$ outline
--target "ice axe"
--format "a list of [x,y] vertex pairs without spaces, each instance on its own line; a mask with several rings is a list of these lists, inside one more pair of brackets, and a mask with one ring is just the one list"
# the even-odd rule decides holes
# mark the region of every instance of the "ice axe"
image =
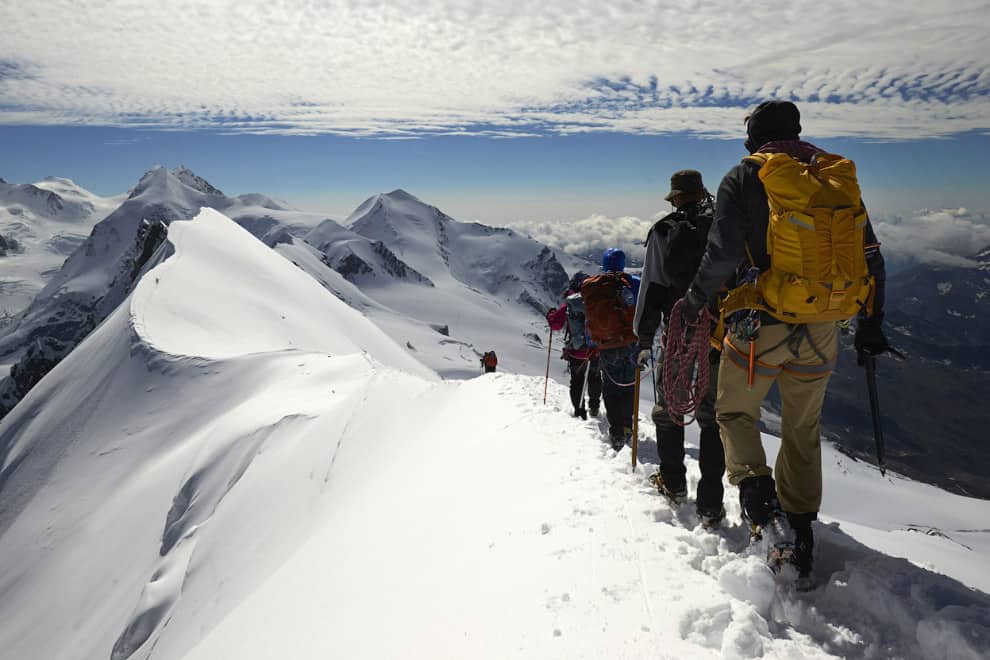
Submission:
[[545,406],[546,404],[548,383],[551,352],[552,340],[553,329],[551,328],[549,332],[548,343],[548,350],[546,372],[545,383],[544,398],[543,402]]
[[[877,454],[878,466],[882,476],[885,476],[885,443],[881,423],[881,417],[876,380],[876,355],[861,351],[858,355],[858,362],[865,368],[871,411],[873,428]],[[900,360],[907,359],[904,354],[889,345],[885,350]]]
[[635,371],[634,398],[632,428],[631,459],[634,472],[637,465],[638,435],[638,417],[640,392],[641,370],[638,364]]
[[878,464],[881,475],[885,476],[885,443],[882,430],[876,379],[876,360],[875,356],[869,355],[864,357],[864,363],[868,389]]

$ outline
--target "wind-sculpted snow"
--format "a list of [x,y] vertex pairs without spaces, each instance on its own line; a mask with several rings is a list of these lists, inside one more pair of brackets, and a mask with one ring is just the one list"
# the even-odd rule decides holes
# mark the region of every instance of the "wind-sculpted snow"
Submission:
[[[190,218],[202,208],[222,209],[269,246],[291,241],[293,234],[305,233],[302,225],[318,222],[318,217],[285,209],[270,199],[255,194],[230,199],[202,178],[181,167],[171,171],[158,166],[145,174],[119,207],[94,226],[90,234],[53,274],[46,270],[47,283],[25,310],[0,329],[0,354],[16,365],[17,373],[0,380],[0,418],[10,411],[30,388],[56,363],[84,339],[129,293],[158,242],[147,238],[157,238],[172,221]],[[53,179],[38,183],[54,190],[31,187],[38,194],[64,194],[73,204],[95,206],[66,180]],[[39,345],[45,348],[45,359],[38,359]],[[19,292],[9,287],[4,287],[6,294]],[[0,195],[11,185],[2,184]]]
[[[958,556],[946,538],[935,544],[953,555],[929,560],[910,534],[883,531],[904,511],[948,527],[967,519],[988,523],[985,503],[949,495],[903,480],[880,480],[874,471],[826,448],[826,489],[842,489],[840,521],[828,515],[816,525],[819,586],[806,594],[777,583],[749,542],[732,489],[727,490],[728,525],[716,534],[701,530],[692,503],[673,508],[646,484],[652,463],[630,472],[628,449],[616,455],[604,444],[602,422],[571,418],[565,387],[551,385],[549,406],[542,406],[543,381],[499,372],[432,392],[415,405],[433,412],[412,429],[400,414],[378,442],[384,457],[372,471],[343,474],[330,488],[339,501],[318,533],[183,659],[227,657],[258,660],[275,651],[284,657],[685,658],[982,658],[990,640],[990,597],[964,584],[990,588],[982,567],[990,554],[987,531],[979,535],[982,545]],[[856,541],[845,528],[887,535],[908,560],[889,557]],[[655,440],[643,417],[641,457],[655,459]],[[696,461],[688,459],[689,486],[693,492],[699,477]],[[341,465],[357,458],[353,448],[338,455]],[[689,428],[690,454],[696,454],[696,432]],[[843,507],[846,500],[860,504],[851,516]],[[483,454],[483,468],[471,458]]]
[[339,445],[365,437],[356,430],[377,414],[361,402],[406,398],[432,386],[437,378],[356,311],[334,297],[309,276],[217,212],[205,209],[194,220],[172,223],[169,236],[129,299],[43,380],[0,425],[0,550],[5,558],[0,577],[5,599],[0,605],[0,645],[14,657],[122,659],[160,647],[165,630],[185,629],[172,643],[190,647],[189,630],[211,625],[282,561],[308,533],[312,518],[326,503],[324,492]]
[[365,352],[388,366],[429,378],[429,372],[354,309],[328,294],[316,281],[215,210],[204,208],[193,221],[171,223],[168,240],[175,254],[148,272],[135,289],[130,303],[134,326],[138,335],[156,349],[173,354],[220,359],[257,353],[293,350],[341,355]]

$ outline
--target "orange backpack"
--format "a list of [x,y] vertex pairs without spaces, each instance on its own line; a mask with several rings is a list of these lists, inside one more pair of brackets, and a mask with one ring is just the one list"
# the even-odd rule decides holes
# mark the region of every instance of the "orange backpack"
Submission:
[[[632,286],[630,276],[623,272],[607,272],[587,278],[581,285],[580,293],[584,302],[587,328],[593,343],[600,349],[612,349],[630,345],[638,341],[634,331],[635,301],[631,296]],[[625,296],[626,291],[631,295]]]

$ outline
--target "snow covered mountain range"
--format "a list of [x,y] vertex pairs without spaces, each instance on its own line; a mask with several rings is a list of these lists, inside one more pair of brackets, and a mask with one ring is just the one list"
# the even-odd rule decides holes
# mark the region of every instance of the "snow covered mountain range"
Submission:
[[[0,421],[0,644],[4,657],[63,660],[447,657],[472,658],[983,658],[990,647],[990,511],[987,504],[892,475],[881,479],[875,469],[824,446],[825,496],[816,549],[817,589],[801,594],[775,582],[749,541],[730,488],[727,526],[713,534],[701,529],[691,504],[672,508],[646,484],[652,463],[630,470],[628,449],[615,453],[603,442],[601,421],[572,418],[565,387],[552,381],[543,405],[542,350],[515,348],[520,371],[444,380],[427,364],[456,364],[444,334],[380,301],[326,265],[318,248],[293,238],[270,249],[221,213],[207,207],[190,219],[172,218],[120,303]],[[518,296],[532,268],[499,272],[498,260],[473,290],[426,240],[444,221],[435,217],[389,250],[435,286],[410,277],[379,288],[469,305],[488,286],[502,292],[500,315],[531,314]],[[655,457],[653,430],[645,405],[639,422],[642,459]],[[447,319],[451,337],[461,326],[455,310],[436,307],[420,315]],[[87,278],[66,288],[79,292],[102,275],[69,260]],[[370,223],[348,230],[371,241],[382,240]],[[411,220],[386,209],[387,226],[398,230]],[[445,225],[449,245],[477,237],[458,235]],[[697,463],[690,458],[689,486],[698,480]],[[698,438],[693,426],[687,434],[694,455]],[[778,442],[764,438],[772,461]]]
[[[300,213],[259,194],[230,197],[184,167],[171,171],[158,166],[145,174],[119,207],[93,226],[91,234],[79,245],[28,306],[0,330],[0,366],[11,365],[10,376],[0,382],[0,415],[7,411],[123,301],[162,241],[170,222],[191,217],[200,207],[219,210],[343,297],[366,311],[374,310],[385,328],[401,334],[411,352],[423,343],[442,342],[446,349],[426,360],[444,376],[473,373],[478,355],[512,337],[518,345],[506,347],[502,357],[510,364],[535,360],[516,358],[541,347],[542,312],[553,305],[569,277],[550,248],[511,230],[458,222],[401,190],[371,197],[353,213],[344,226],[331,219]],[[431,290],[430,296],[421,295],[423,286]],[[340,275],[352,286],[342,286]]]
[[[20,264],[8,256],[0,259],[3,277],[24,289],[44,278],[44,288],[0,330],[0,367],[10,367],[10,376],[0,381],[0,414],[4,414],[60,360],[121,303],[157,246],[163,241],[168,222],[193,216],[200,207],[221,208],[270,245],[309,228],[298,221],[316,222],[316,218],[288,210],[272,200],[259,195],[230,198],[182,166],[173,171],[158,166],[146,173],[120,204],[120,198],[99,199],[66,180],[50,179],[35,185],[16,186],[0,184],[8,202],[6,213],[18,219],[3,226],[11,238],[24,247]],[[58,269],[53,268],[52,245],[64,251],[53,258],[57,261],[69,255]],[[71,221],[79,234],[59,229]],[[23,269],[37,275],[33,280],[22,274]]]
[[0,178],[0,301],[0,314],[11,317],[23,310],[44,286],[46,280],[56,272],[62,263],[87,237],[96,223],[101,220],[123,201],[124,196],[102,198],[92,194],[68,179],[50,177],[33,184],[10,184]]

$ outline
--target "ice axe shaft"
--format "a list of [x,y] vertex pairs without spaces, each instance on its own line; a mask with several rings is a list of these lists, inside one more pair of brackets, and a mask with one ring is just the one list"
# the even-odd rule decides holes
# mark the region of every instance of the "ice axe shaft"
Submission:
[[585,405],[585,394],[587,390],[590,368],[590,360],[591,360],[590,356],[583,362],[584,372],[580,402],[581,409],[584,409]]
[[546,404],[548,383],[551,352],[552,342],[552,336],[553,332],[552,327],[549,332],[548,343],[548,349],[546,371],[545,383],[544,398],[543,402],[545,406]]
[[867,356],[865,362],[866,376],[870,402],[874,435],[877,454],[878,466],[883,477],[885,474],[885,444],[882,430],[878,395],[876,381],[876,358],[873,356]]
[[631,458],[633,471],[637,464],[638,438],[638,417],[640,392],[641,370],[638,364],[635,371],[634,397],[633,408],[632,431]]

